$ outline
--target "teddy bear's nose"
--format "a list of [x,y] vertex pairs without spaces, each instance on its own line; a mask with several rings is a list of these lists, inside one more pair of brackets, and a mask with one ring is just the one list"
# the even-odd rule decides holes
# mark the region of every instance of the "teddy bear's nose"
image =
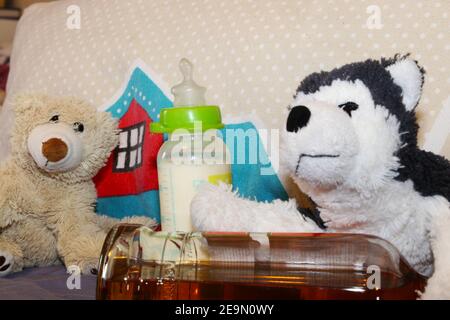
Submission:
[[296,132],[307,125],[311,116],[311,112],[310,111],[306,106],[300,105],[301,106],[296,106],[292,108],[288,117],[287,122],[286,128],[288,132]]
[[60,139],[58,138],[52,138],[42,143],[42,153],[45,158],[49,161],[52,162],[57,162],[65,158],[68,152],[68,147],[66,143]]

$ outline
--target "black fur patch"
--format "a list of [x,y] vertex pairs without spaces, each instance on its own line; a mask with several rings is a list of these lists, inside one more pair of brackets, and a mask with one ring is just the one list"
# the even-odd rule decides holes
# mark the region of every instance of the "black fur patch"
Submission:
[[309,218],[317,224],[320,228],[324,230],[327,229],[325,223],[320,216],[320,211],[316,208],[312,209],[308,208],[303,208],[299,207],[298,210],[302,215]]
[[396,178],[396,180],[403,181],[410,179],[413,181],[415,190],[424,196],[429,196],[440,195],[444,197],[450,202],[450,162],[443,157],[414,147],[407,147],[399,150],[398,155],[401,161],[402,167],[397,170],[399,174]]
[[[394,179],[401,181],[412,180],[416,191],[425,196],[442,195],[450,202],[450,162],[444,158],[418,149],[417,140],[418,127],[414,111],[407,111],[402,101],[402,90],[400,86],[396,85],[386,68],[399,60],[408,57],[397,55],[393,59],[370,60],[345,65],[327,72],[314,73],[308,76],[302,81],[297,89],[297,93],[301,92],[307,94],[314,93],[324,86],[329,86],[335,80],[353,81],[361,80],[369,90],[376,105],[384,106],[389,112],[397,118],[400,124],[400,137],[403,147],[397,151],[396,156],[400,159],[401,166],[398,170],[398,176]],[[426,72],[419,67],[423,76]]]

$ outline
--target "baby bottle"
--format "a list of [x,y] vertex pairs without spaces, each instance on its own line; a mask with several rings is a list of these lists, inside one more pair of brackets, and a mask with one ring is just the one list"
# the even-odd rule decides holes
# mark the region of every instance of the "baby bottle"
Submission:
[[152,123],[150,129],[153,133],[168,133],[168,138],[161,147],[158,154],[157,161],[160,198],[161,226],[163,231],[191,231],[190,204],[200,185],[206,182],[217,184],[221,181],[227,184],[231,184],[231,169],[228,149],[218,133],[218,129],[224,128],[219,106],[206,105],[204,96],[206,89],[196,84],[192,78],[193,66],[187,59],[181,59],[180,68],[184,78],[182,82],[171,89],[174,96],[174,107],[162,109],[160,113],[160,121]]

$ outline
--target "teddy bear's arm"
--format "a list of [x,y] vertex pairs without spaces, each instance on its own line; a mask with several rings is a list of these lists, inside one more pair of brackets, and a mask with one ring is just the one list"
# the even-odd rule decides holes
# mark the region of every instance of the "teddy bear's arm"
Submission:
[[15,221],[17,217],[17,213],[12,209],[6,194],[7,193],[0,189],[0,230],[5,228],[9,226]]
[[222,231],[265,232],[324,232],[310,219],[302,215],[297,209],[297,205],[294,200],[286,201],[276,200],[270,203],[263,203],[240,198],[225,185],[217,186],[206,184],[200,188],[198,193],[191,203],[191,216],[193,225],[196,230],[203,231]]
[[19,220],[19,215],[17,201],[17,192],[15,192],[15,181],[12,177],[12,175],[7,172],[5,166],[0,166],[0,181],[1,179],[0,188],[0,230],[5,228],[11,225],[15,221]]
[[23,170],[19,169],[10,159],[0,164],[0,229],[10,226],[14,222],[19,221],[25,218],[25,214],[36,213],[41,208],[45,207],[46,200],[41,195],[35,184],[23,174]]
[[63,261],[66,267],[73,266],[78,266],[83,274],[91,272],[96,269],[104,240],[106,236],[106,232],[96,222],[95,213],[91,210],[86,208],[77,210],[70,210],[63,212],[57,222],[55,227],[57,238],[57,248],[59,256]]

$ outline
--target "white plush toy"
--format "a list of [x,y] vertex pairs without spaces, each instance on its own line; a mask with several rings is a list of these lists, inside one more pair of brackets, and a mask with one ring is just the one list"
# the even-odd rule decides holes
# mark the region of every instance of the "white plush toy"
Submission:
[[295,200],[260,203],[240,198],[227,187],[206,185],[193,200],[191,210],[193,224],[198,230],[233,231],[340,232],[374,234],[394,244],[417,271],[427,276],[434,275],[429,281],[424,298],[450,298],[450,171],[450,163],[442,157],[418,149],[415,109],[420,98],[424,77],[424,70],[413,60],[406,56],[397,56],[392,59],[371,60],[349,64],[331,71],[311,74],[302,81],[291,105],[281,145],[281,159],[286,169],[300,189],[308,195],[317,206],[315,211],[298,210]]

